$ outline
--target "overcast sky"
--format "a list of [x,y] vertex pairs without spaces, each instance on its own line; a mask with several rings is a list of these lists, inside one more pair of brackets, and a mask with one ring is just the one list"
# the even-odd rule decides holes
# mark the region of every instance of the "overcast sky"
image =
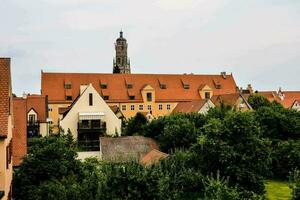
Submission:
[[244,87],[250,82],[256,90],[277,90],[280,86],[285,90],[300,90],[300,0],[146,0],[0,0],[0,56],[12,58],[13,88],[14,92],[20,95],[24,92],[36,93],[40,91],[40,78],[41,70],[49,72],[87,72],[112,73],[112,61],[114,54],[114,42],[122,28],[125,36],[129,44],[128,54],[131,60],[131,69],[133,73],[186,73],[207,74],[225,72],[233,74],[238,85]]

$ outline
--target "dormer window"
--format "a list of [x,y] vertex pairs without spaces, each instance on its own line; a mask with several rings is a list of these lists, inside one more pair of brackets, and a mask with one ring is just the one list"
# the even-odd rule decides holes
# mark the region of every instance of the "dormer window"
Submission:
[[166,83],[163,79],[159,78],[158,81],[161,89],[166,89],[167,88],[167,84]]
[[109,100],[109,96],[105,95],[107,96],[103,96],[104,101],[105,100]]
[[132,89],[133,87],[133,85],[131,84],[127,84],[127,89]]
[[72,96],[67,95],[66,98],[67,101],[71,101],[72,100]]
[[147,95],[147,101],[152,101],[152,94],[153,93],[149,92],[145,95]]
[[210,92],[205,92],[205,99],[210,99]]
[[64,88],[67,89],[71,89],[72,88],[72,84],[70,83],[65,83]]
[[188,84],[184,84],[183,87],[185,89],[189,89],[190,87],[190,85]]
[[107,84],[100,84],[101,89],[107,89]]
[[216,80],[213,80],[214,84],[216,89],[221,89],[221,85],[220,81]]
[[135,100],[135,96],[131,95],[133,96],[129,96],[130,101],[131,100]]
[[133,87],[133,80],[132,82],[131,78],[127,78],[129,77],[125,78],[125,82],[127,90],[128,89],[132,89]]
[[166,84],[160,84],[160,88],[162,89],[166,89],[167,88]]

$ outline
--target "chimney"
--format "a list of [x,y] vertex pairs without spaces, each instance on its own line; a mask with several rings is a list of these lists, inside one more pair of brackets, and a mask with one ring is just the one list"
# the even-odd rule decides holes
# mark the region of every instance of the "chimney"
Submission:
[[285,96],[283,92],[282,93],[282,89],[283,88],[279,87],[278,92],[278,97],[282,100],[284,100]]
[[250,93],[251,95],[253,93],[253,89],[251,84],[248,84],[247,89]]
[[27,99],[28,94],[24,92],[23,93],[22,95],[23,99]]
[[222,75],[223,79],[226,79],[226,72],[221,72],[221,77]]

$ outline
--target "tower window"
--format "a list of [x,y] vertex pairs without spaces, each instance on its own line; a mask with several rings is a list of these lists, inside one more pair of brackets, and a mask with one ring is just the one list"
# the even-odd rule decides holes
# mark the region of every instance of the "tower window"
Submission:
[[117,58],[117,63],[120,63],[121,61],[121,59],[119,58]]
[[152,93],[147,93],[147,101],[152,101]]
[[210,99],[210,92],[205,92],[205,99]]
[[92,106],[93,104],[93,94],[91,93],[89,93],[89,106]]
[[66,100],[69,101],[73,100],[72,99],[72,96],[68,96],[70,95],[66,96]]

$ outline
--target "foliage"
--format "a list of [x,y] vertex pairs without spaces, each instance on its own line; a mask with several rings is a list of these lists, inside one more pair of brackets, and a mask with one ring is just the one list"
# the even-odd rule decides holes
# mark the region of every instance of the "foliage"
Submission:
[[[40,138],[33,140],[27,156],[24,160],[20,168],[15,172],[14,177],[14,184],[15,199],[30,199],[36,194],[35,192],[39,193],[37,188],[42,187],[48,188],[50,190],[53,185],[57,185],[57,183],[51,180],[60,180],[64,177],[71,176],[79,172],[80,165],[79,161],[75,159],[77,155],[74,149],[68,146],[66,139],[62,137],[51,136],[51,137]],[[50,183],[46,182],[50,181]]]
[[249,112],[230,112],[223,120],[217,119],[210,119],[207,124],[203,126],[198,142],[192,149],[194,153],[196,165],[200,168],[203,173],[216,173],[218,170],[222,176],[229,177],[231,185],[238,184],[239,190],[243,191],[246,196],[253,192],[260,194],[264,194],[264,186],[263,181],[266,174],[268,174],[270,159],[270,154],[269,141],[262,138],[261,131],[259,125],[256,121],[253,113]]
[[290,174],[290,186],[292,190],[292,200],[299,200],[300,198],[300,171],[296,169]]
[[127,123],[126,127],[123,132],[123,135],[128,135],[128,136],[140,134],[142,132],[143,128],[143,126],[147,124],[147,119],[142,113],[138,112],[134,117],[129,119]]
[[285,179],[288,177],[290,171],[300,166],[300,141],[290,140],[286,141],[281,141],[274,145],[273,152],[273,172],[274,176],[278,178]]
[[256,109],[263,107],[267,107],[271,106],[271,104],[264,96],[257,94],[251,94],[248,99],[248,102],[254,110],[258,110]]

